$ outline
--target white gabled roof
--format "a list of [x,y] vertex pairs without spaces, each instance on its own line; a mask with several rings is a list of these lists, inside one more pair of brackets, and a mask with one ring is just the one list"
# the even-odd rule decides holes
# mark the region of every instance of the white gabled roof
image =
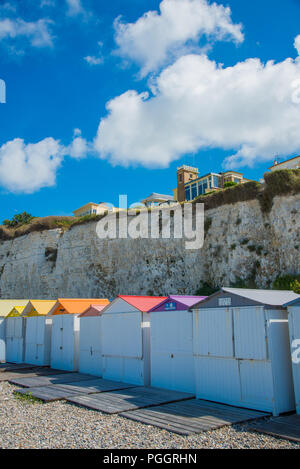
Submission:
[[289,302],[284,305],[285,306],[300,306],[300,296],[299,294],[297,299],[296,297],[296,299]]
[[244,297],[257,302],[268,305],[273,306],[283,306],[290,302],[295,300],[300,299],[300,295],[288,290],[269,290],[253,289],[231,288],[222,288],[223,291],[229,293],[239,296]]

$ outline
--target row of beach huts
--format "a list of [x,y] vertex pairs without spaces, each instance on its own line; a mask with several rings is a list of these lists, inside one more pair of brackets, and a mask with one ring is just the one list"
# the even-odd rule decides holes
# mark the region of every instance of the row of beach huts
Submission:
[[59,299],[54,301],[42,300],[0,300],[0,362],[23,363],[68,371],[77,371],[107,379],[145,386],[150,386],[192,393],[198,398],[246,408],[270,412],[275,415],[296,410],[300,415],[300,296],[290,291],[258,290],[224,288],[209,297],[183,296],[174,295],[167,297],[141,296],[119,296],[111,302],[107,299]]

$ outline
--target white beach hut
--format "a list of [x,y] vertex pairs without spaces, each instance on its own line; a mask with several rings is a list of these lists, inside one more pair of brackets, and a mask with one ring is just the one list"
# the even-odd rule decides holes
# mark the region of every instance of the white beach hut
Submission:
[[102,305],[106,305],[110,302],[106,299],[58,299],[49,314],[52,318],[51,351],[51,358],[50,362],[52,368],[68,371],[78,371],[79,357],[79,338],[80,322],[79,315],[83,313],[91,304]]
[[192,312],[188,309],[207,297],[193,296],[186,296],[172,295],[151,310],[150,344],[151,364],[151,386],[192,393],[195,393],[195,381],[193,347],[193,323]]
[[80,320],[79,347],[79,372],[102,377],[103,373],[102,346],[102,321],[101,316],[102,310],[106,307],[103,305],[91,305],[86,311],[79,316]]
[[228,288],[224,288],[200,303],[193,306],[193,346],[195,361],[196,383],[196,394],[198,398],[264,411],[268,411],[276,415],[294,410],[295,406],[288,326],[287,308],[282,305],[299,296],[290,291],[255,290]]
[[288,309],[289,315],[289,328],[290,334],[291,356],[292,365],[293,371],[294,387],[296,406],[297,414],[300,414],[300,296],[299,298],[291,302],[286,305]]
[[47,316],[49,312],[56,302],[57,301],[39,300],[30,300],[26,306],[22,313],[22,317],[26,318],[25,323],[26,323],[25,334],[25,354],[24,359],[25,363],[32,364],[39,366],[46,366],[50,365],[51,336],[52,324],[52,318]]
[[21,317],[21,315],[25,307],[23,306],[14,306],[10,313],[8,315],[6,319],[6,358],[7,362],[21,364],[19,363],[24,363],[25,343],[25,318]]
[[102,311],[102,348],[103,370],[103,378],[139,385],[150,385],[150,315],[148,312],[167,297],[135,296],[130,296],[120,295]]
[[14,306],[19,305],[20,307],[25,306],[28,302],[28,300],[19,300],[15,299],[11,300],[6,300],[2,299],[4,300],[0,300],[0,363],[2,363],[6,362],[6,318],[13,308]]

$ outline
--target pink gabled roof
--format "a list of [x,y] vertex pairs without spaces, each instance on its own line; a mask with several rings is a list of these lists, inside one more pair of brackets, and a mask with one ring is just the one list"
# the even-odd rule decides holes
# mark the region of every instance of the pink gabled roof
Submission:
[[91,304],[83,313],[79,315],[80,319],[82,317],[89,317],[100,316],[100,314],[106,306],[104,305],[95,305]]
[[141,296],[121,295],[117,297],[125,301],[129,304],[140,310],[142,312],[148,312],[157,305],[166,299],[167,297],[142,296]]

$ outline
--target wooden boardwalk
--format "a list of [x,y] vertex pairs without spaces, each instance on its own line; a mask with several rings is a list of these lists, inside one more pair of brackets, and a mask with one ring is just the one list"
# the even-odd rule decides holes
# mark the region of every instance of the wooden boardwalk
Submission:
[[23,394],[28,394],[45,402],[51,402],[65,399],[80,395],[87,395],[95,393],[99,393],[117,390],[121,390],[136,387],[134,385],[96,378],[98,379],[58,385],[53,385],[36,387],[23,389],[17,392]]
[[288,416],[283,416],[275,418],[271,418],[270,420],[256,423],[250,426],[250,430],[266,434],[277,437],[283,439],[294,441],[300,443],[300,415],[292,415]]
[[61,371],[44,368],[33,368],[31,369],[25,369],[17,371],[0,373],[0,382],[6,381],[10,381],[15,380],[19,378],[25,378],[32,377],[45,376],[61,374],[63,374],[66,372]]
[[174,433],[186,436],[212,430],[231,425],[248,421],[254,419],[265,417],[269,414],[264,413],[205,401],[193,399],[150,408],[121,413],[120,415],[132,420],[164,429]]
[[159,405],[166,403],[174,402],[187,399],[192,399],[194,396],[190,394],[162,389],[146,387],[136,387],[123,391],[108,392],[101,394],[95,394],[68,398],[67,401],[95,410],[101,411],[110,414],[114,414],[136,409]]
[[22,364],[4,363],[2,364],[1,362],[0,367],[0,373],[2,372],[15,371],[27,369],[31,369],[36,368],[36,365]]
[[72,383],[82,381],[86,381],[95,379],[95,376],[87,375],[79,373],[62,372],[60,373],[48,376],[24,377],[16,378],[9,380],[10,383],[16,385],[27,388],[45,386],[57,384]]

